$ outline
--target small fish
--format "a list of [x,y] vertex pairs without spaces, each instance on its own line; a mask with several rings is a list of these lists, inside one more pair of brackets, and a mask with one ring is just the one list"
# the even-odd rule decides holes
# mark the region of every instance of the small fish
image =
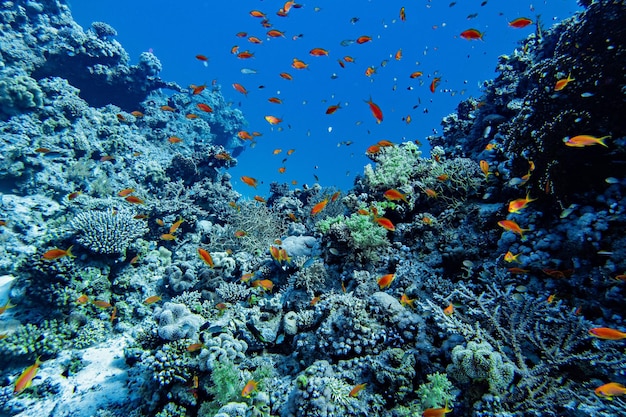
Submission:
[[423,75],[423,72],[419,71],[416,71],[412,73],[408,76],[411,78],[413,78],[411,79],[417,78]]
[[328,50],[321,48],[314,48],[309,51],[309,53],[310,55],[315,56],[328,56],[329,54]]
[[141,118],[145,116],[144,115],[142,112],[135,110],[136,111],[132,111],[130,114],[137,118]]
[[293,58],[292,63],[292,67],[295,69],[302,70],[300,69],[305,69],[309,66],[305,62],[297,58]]
[[519,263],[518,256],[519,258],[520,254],[514,255],[513,254],[511,251],[507,251],[507,252],[504,256],[504,261],[508,263],[516,262]]
[[441,80],[441,77],[435,77],[432,81],[430,85],[429,90],[432,92],[430,93],[435,93],[436,91],[436,89]]
[[329,115],[334,113],[339,109],[341,109],[340,104],[339,102],[337,105],[332,105],[328,107],[325,113],[325,114]]
[[198,343],[194,343],[187,346],[186,350],[189,352],[195,352],[205,347],[205,344],[200,342]]
[[234,236],[238,238],[242,238],[246,236],[247,234],[248,233],[243,230],[238,230],[234,232]]
[[251,37],[248,37],[248,41],[255,44],[261,44],[262,42],[262,40],[257,37],[253,36],[249,36]]
[[148,297],[142,302],[147,305],[149,305],[158,302],[162,300],[162,297],[159,295],[154,295],[149,297]]
[[73,247],[73,245],[68,248],[68,249],[64,250],[62,249],[56,248],[49,250],[42,255],[42,258],[49,261],[56,260],[67,256],[68,257],[72,258],[76,256],[72,254],[71,250]]
[[483,33],[476,29],[471,28],[473,29],[468,29],[462,32],[461,31],[460,37],[467,40],[483,40]]
[[279,98],[275,97],[272,97],[268,98],[268,101],[275,104],[282,104],[282,100]]
[[528,193],[525,198],[522,198],[511,201],[508,206],[508,212],[511,213],[518,213],[523,209],[531,202],[537,200],[535,199],[531,199]]
[[284,32],[274,29],[272,29],[268,31],[267,34],[269,37],[275,37],[273,38],[280,37],[285,37]]
[[209,113],[213,112],[213,108],[208,105],[204,103],[200,103],[196,104],[197,108],[201,110],[202,111]]
[[82,191],[71,192],[67,197],[69,201],[71,201],[75,199],[80,195],[82,194]]
[[401,21],[406,21],[405,7],[401,7],[399,14],[399,16]]
[[41,363],[39,356],[34,364],[25,369],[20,376],[16,379],[14,389],[14,394],[18,394],[28,388],[32,383],[32,381],[36,375],[38,371],[39,367]]
[[452,303],[448,303],[450,304],[444,309],[443,310],[444,315],[449,316],[453,314],[454,312],[454,306]]
[[268,115],[264,117],[267,122],[271,125],[275,125],[282,122],[282,119],[276,117],[271,115]]
[[135,192],[135,189],[133,188],[127,188],[118,192],[117,195],[120,197],[125,197]]
[[326,199],[316,204],[315,204],[311,210],[310,214],[313,216],[317,215],[320,212],[325,208],[328,202],[328,198],[326,198]]
[[353,387],[349,393],[349,396],[352,397],[357,397],[360,392],[361,391],[365,388],[367,384],[365,383],[361,383],[363,384],[358,384]]
[[485,160],[481,160],[479,163],[481,171],[482,171],[487,179],[490,173],[489,168],[490,168],[489,163]]
[[425,410],[422,414],[422,417],[442,417],[446,414],[452,411],[452,409],[449,409],[447,403],[446,404],[444,408],[429,408]]
[[112,303],[111,305],[109,302],[102,300],[95,300],[91,303],[95,306],[102,309],[106,309],[112,307]]
[[255,178],[247,176],[241,176],[240,178],[242,182],[243,182],[248,185],[253,187],[256,188],[258,184],[258,182]]
[[89,302],[89,298],[87,295],[83,294],[76,299],[76,303],[81,304],[85,304]]
[[596,395],[612,400],[614,396],[621,396],[626,395],[626,387],[623,385],[615,382],[611,382],[598,387],[594,391]]
[[176,236],[170,233],[165,233],[160,236],[161,241],[162,240],[171,241],[176,239]]
[[206,88],[206,84],[202,84],[204,85],[197,86],[193,85],[192,87],[191,85],[192,90],[192,94],[195,95],[201,94]]
[[176,111],[173,107],[166,105],[164,105],[159,108],[164,111],[174,112]]
[[383,114],[379,106],[372,101],[371,96],[370,99],[366,101],[364,100],[369,106],[372,114],[376,120],[379,125],[383,120]]
[[279,74],[280,77],[285,79],[288,80],[293,80],[293,78],[289,73],[283,72]]
[[170,235],[171,234],[173,234],[177,231],[184,221],[184,220],[185,219],[181,218],[173,224],[172,225],[169,230]]
[[249,12],[251,16],[259,18],[265,18],[266,16],[266,14],[260,11],[257,10],[253,10]]
[[359,44],[363,44],[372,41],[372,37],[364,35],[365,36],[361,36],[356,39],[356,43]]
[[523,232],[530,230],[528,229],[522,229],[515,221],[511,220],[502,220],[496,223],[506,231],[510,231],[521,236],[524,239]]
[[261,280],[257,280],[252,282],[251,285],[253,287],[259,287],[263,289],[271,292],[274,286],[273,282],[271,280],[267,279],[263,279]]
[[564,89],[569,83],[570,82],[575,80],[572,77],[571,79],[571,74],[568,74],[567,78],[557,80],[554,87],[554,91],[560,91]]
[[233,83],[232,86],[235,90],[247,96],[248,92],[244,86],[238,83]]
[[141,199],[141,198],[131,195],[130,195],[125,198],[125,200],[128,202],[132,204],[144,204],[144,200]]
[[237,58],[242,59],[247,59],[252,58],[254,57],[254,53],[252,53],[249,51],[242,51],[237,54]]
[[400,301],[401,305],[406,306],[408,306],[412,308],[415,308],[414,303],[415,299],[410,299],[407,295],[403,293],[400,299]]
[[604,327],[599,328],[593,328],[589,330],[589,334],[595,337],[606,340],[620,340],[626,338],[626,333],[622,332],[618,330]]
[[212,257],[209,252],[202,248],[198,248],[197,251],[200,258],[206,265],[210,266],[210,268],[214,268],[214,263]]
[[244,387],[241,392],[241,396],[245,398],[250,398],[253,392],[257,391],[258,389],[258,382],[257,382],[253,380],[249,380]]
[[389,287],[394,280],[395,278],[395,274],[386,274],[378,279],[377,282],[378,285],[381,290]]
[[598,138],[590,135],[579,135],[571,138],[565,138],[568,140],[564,141],[566,146],[575,147],[583,147],[595,145],[599,145],[609,148],[604,141],[612,136],[609,135]]
[[383,194],[385,198],[391,201],[403,200],[403,201],[408,203],[407,196],[408,195],[402,193],[396,189],[390,189]]
[[436,198],[438,197],[438,193],[432,189],[428,188],[427,187],[424,191],[428,198]]
[[508,23],[509,26],[515,28],[523,28],[533,23],[534,22],[530,19],[525,17],[519,17]]
[[390,231],[395,231],[395,227],[392,222],[388,219],[384,217],[377,217],[373,220],[381,226]]
[[180,137],[174,136],[172,136],[168,138],[167,141],[172,144],[181,143],[183,141]]
[[239,71],[243,74],[256,74],[257,72],[257,70],[248,68],[243,68]]

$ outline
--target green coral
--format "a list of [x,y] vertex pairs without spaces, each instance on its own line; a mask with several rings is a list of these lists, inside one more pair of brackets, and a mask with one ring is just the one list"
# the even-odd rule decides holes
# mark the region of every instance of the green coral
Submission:
[[64,349],[68,348],[70,344],[69,340],[71,336],[71,327],[56,320],[45,320],[38,325],[29,323],[25,325],[20,325],[15,332],[9,335],[4,339],[0,341],[0,352],[5,359],[11,356],[23,356],[28,355],[55,356]]
[[216,362],[213,368],[211,375],[212,384],[207,389],[208,393],[214,397],[209,406],[205,407],[209,409],[209,415],[213,415],[218,411],[220,407],[230,402],[241,399],[240,390],[244,383],[241,378],[239,369],[233,362],[227,361]]
[[489,385],[489,391],[495,395],[502,395],[513,381],[515,368],[514,364],[493,349],[492,345],[486,342],[479,343],[471,341],[465,347],[461,345],[455,347],[452,351],[452,364],[448,366],[447,370],[449,374],[462,383],[466,383],[472,381],[486,381]]
[[363,252],[364,257],[374,260],[378,260],[378,252],[389,245],[387,237],[387,230],[381,226],[375,224],[370,216],[361,215],[357,213],[354,213],[348,217],[341,215],[335,217],[324,219],[317,224],[318,229],[326,235],[332,229],[341,234],[343,228],[348,232],[352,249]]
[[446,373],[435,373],[427,376],[428,382],[420,385],[417,392],[422,410],[429,408],[438,408],[443,407],[454,399],[454,395],[451,394],[453,387],[452,383],[448,379]]
[[376,168],[369,164],[365,167],[365,177],[371,187],[378,188],[395,188],[405,184],[409,183],[410,177],[414,174],[420,159],[421,152],[413,142],[406,142],[400,145],[389,147],[383,147],[376,156],[378,161]]

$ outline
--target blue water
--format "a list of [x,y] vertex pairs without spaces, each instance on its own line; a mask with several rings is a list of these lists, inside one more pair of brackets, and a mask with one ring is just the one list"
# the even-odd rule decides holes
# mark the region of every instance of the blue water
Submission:
[[[86,29],[94,21],[105,21],[118,30],[117,39],[129,53],[134,64],[142,51],[152,50],[163,63],[162,78],[182,85],[210,83],[214,80],[221,85],[224,96],[243,112],[249,123],[246,130],[262,132],[253,148],[247,143],[247,150],[238,157],[239,165],[231,170],[234,186],[245,195],[267,194],[269,182],[297,182],[297,186],[315,183],[349,189],[369,160],[365,155],[366,148],[382,139],[397,142],[419,140],[428,152],[427,136],[439,132],[441,119],[455,109],[459,102],[469,97],[480,97],[482,82],[494,78],[498,55],[512,53],[520,41],[537,29],[534,24],[520,30],[509,27],[507,22],[522,16],[536,20],[539,14],[544,29],[579,10],[575,0],[536,1],[424,1],[412,2],[348,0],[303,2],[303,8],[292,9],[287,18],[275,15],[283,2],[259,1],[237,2],[140,0],[131,2],[116,0],[101,2],[75,0],[70,3],[74,19]],[[283,31],[286,37],[269,38],[259,19],[248,14],[253,8],[266,13],[273,28]],[[383,110],[384,120],[378,125],[364,100],[371,98]],[[483,41],[470,41],[460,38],[459,33],[473,27],[484,33]],[[235,45],[255,53],[253,59],[239,59],[229,51]],[[258,178],[261,184],[256,191],[239,181],[241,174]],[[372,36],[373,41],[363,44],[340,45],[343,40],[353,40],[362,35]],[[264,43],[254,44],[235,35],[240,32],[259,37]],[[329,56],[313,57],[308,52],[315,47],[329,49]],[[290,66],[294,57],[310,65],[306,70],[296,70]],[[284,119],[278,126],[271,126],[263,119],[268,114]],[[232,88],[232,83],[241,83],[249,92],[246,97]],[[342,68],[337,62],[347,54],[356,60]],[[434,94],[428,90],[433,77],[442,77]],[[328,106],[340,103],[342,108],[331,115],[324,114]],[[206,66],[195,58],[198,53],[210,57]],[[279,72],[289,72],[294,78],[291,82],[279,77]],[[371,65],[377,72],[368,78],[364,71]],[[267,101],[272,96],[280,98],[284,104],[274,104]],[[409,73],[423,71],[423,77],[409,79]],[[407,21],[400,21],[399,12],[404,5]],[[257,74],[242,74],[241,68],[254,69]],[[401,47],[403,57],[398,61],[393,57]],[[280,166],[287,167],[284,175],[277,172]],[[287,149],[296,149],[287,157]],[[410,115],[410,125],[403,120]],[[283,149],[275,156],[274,149]]]

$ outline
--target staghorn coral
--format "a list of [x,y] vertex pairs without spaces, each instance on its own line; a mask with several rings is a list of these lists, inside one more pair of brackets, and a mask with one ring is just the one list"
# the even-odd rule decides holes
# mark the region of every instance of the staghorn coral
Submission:
[[124,209],[116,210],[109,209],[104,211],[94,210],[87,211],[77,214],[71,222],[70,227],[78,236],[77,240],[83,246],[94,252],[102,254],[125,254],[126,249],[135,240],[145,234],[148,230],[144,221],[140,220],[134,218],[136,213]]

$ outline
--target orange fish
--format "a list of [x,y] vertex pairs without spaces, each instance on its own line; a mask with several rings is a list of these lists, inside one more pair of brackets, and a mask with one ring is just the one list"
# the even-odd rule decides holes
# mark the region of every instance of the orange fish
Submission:
[[312,209],[310,214],[313,216],[317,215],[317,214],[325,208],[328,202],[328,198],[326,198],[326,199],[314,205]]
[[59,259],[64,257],[67,256],[71,258],[75,257],[76,256],[72,254],[71,250],[73,247],[73,245],[68,248],[69,249],[64,250],[57,248],[56,248],[49,250],[42,255],[43,260],[50,260],[48,261]]
[[432,92],[430,93],[435,93],[437,87],[441,80],[441,77],[435,77],[432,81],[430,85],[429,90]]
[[295,151],[295,149],[290,149],[287,151],[287,155],[292,155]]
[[250,15],[254,17],[261,18],[265,18],[266,16],[266,14],[260,11],[256,10],[252,10],[251,12],[250,10]]
[[310,55],[315,56],[328,56],[329,54],[328,50],[321,48],[314,48],[309,51]]
[[174,112],[176,111],[173,107],[166,105],[164,105],[159,108],[164,111]]
[[401,60],[402,56],[402,49],[400,48],[396,53],[394,57],[396,61],[397,60]]
[[361,36],[356,39],[356,43],[359,44],[363,44],[371,41],[373,39],[369,36],[364,36],[366,35],[362,36]]
[[304,63],[303,61],[296,58],[293,58],[292,63],[292,67],[295,69],[304,69],[308,67],[308,64]]
[[388,140],[383,140],[385,139],[377,141],[377,144],[382,147],[393,147],[394,145],[393,143]]
[[264,117],[267,122],[272,125],[275,125],[283,121],[281,119],[271,115],[268,115]]
[[144,115],[142,112],[138,111],[134,110],[136,111],[132,111],[131,114],[132,115],[137,118],[141,118],[145,116]]
[[88,301],[89,303],[89,298],[87,295],[83,294],[77,298],[76,301],[79,304],[86,304]]
[[429,188],[426,188],[424,191],[428,198],[437,198],[438,196],[437,192]]
[[572,78],[570,73],[565,79],[559,79],[555,84],[554,91],[560,91],[564,89],[569,83],[570,82],[575,80]]
[[626,395],[626,387],[620,383],[611,382],[598,387],[594,391],[596,395],[600,397],[604,397],[610,400],[615,396],[621,396]]
[[490,173],[489,169],[490,167],[488,162],[484,160],[481,160],[479,163],[481,171],[482,171],[486,178],[487,176],[487,179]]
[[205,347],[204,343],[194,343],[192,344],[191,344],[185,349],[189,352],[195,352]]
[[253,392],[257,391],[258,389],[258,382],[257,382],[253,380],[249,380],[244,387],[241,392],[241,396],[245,398],[250,398]]
[[80,195],[82,194],[82,191],[75,191],[77,192],[70,193],[67,197],[70,201],[75,199]]
[[132,204],[144,204],[144,200],[141,199],[141,198],[131,195],[130,195],[125,198],[125,200],[128,202]]
[[105,155],[100,158],[100,162],[105,162],[115,160],[115,157],[111,155]]
[[512,21],[508,23],[509,26],[515,28],[523,28],[533,23],[533,21],[532,20],[525,17],[519,17],[521,18],[517,18]]
[[529,202],[535,201],[537,199],[531,199],[528,193],[525,198],[522,198],[511,201],[508,206],[508,212],[511,213],[518,213],[527,206]]
[[268,98],[268,101],[275,104],[282,104],[282,100],[279,98],[275,97],[272,97]]
[[460,35],[461,38],[468,40],[483,40],[483,33],[476,29],[470,29],[463,31]]
[[118,192],[117,195],[120,197],[125,197],[133,193],[136,190],[133,188],[127,188]]
[[262,42],[262,40],[257,37],[253,36],[249,36],[251,37],[248,37],[248,41],[255,44],[261,44]]
[[161,240],[171,241],[176,239],[176,236],[170,233],[164,233],[166,234],[162,234],[160,237]]
[[248,233],[243,230],[238,230],[234,232],[234,236],[238,238],[242,238],[246,236],[247,234]]
[[444,315],[449,316],[453,314],[454,312],[454,306],[452,303],[448,303],[450,304],[444,309],[443,310]]
[[256,188],[258,184],[258,181],[254,178],[247,176],[241,176],[240,178],[242,182],[243,182],[248,185],[253,187]]
[[154,295],[149,297],[148,297],[142,302],[145,304],[149,305],[157,302],[162,300],[162,297],[158,295]]
[[409,305],[408,306],[415,309],[414,304],[415,299],[410,299],[406,294],[402,294],[400,301],[401,305],[405,306]]
[[169,143],[173,144],[182,142],[183,141],[180,137],[174,136],[172,136],[167,139]]
[[204,55],[200,54],[199,54],[195,56],[197,60],[204,62],[208,61],[208,57]]
[[407,194],[402,193],[396,189],[390,189],[383,194],[386,199],[393,201],[402,200],[408,203],[407,199],[406,198]]
[[201,93],[205,90],[206,86],[206,84],[202,84],[204,85],[197,86],[193,86],[192,89],[192,93],[193,95],[197,95]]
[[109,302],[101,300],[95,300],[91,303],[95,306],[102,309],[106,309],[112,307],[112,306]]
[[170,235],[171,234],[174,234],[182,224],[184,221],[183,217],[182,219],[181,217],[179,220],[172,224],[172,225],[169,230]]
[[238,32],[235,36],[242,38],[247,36],[247,32]]
[[378,279],[377,282],[381,290],[389,287],[394,280],[395,278],[395,274],[386,274]]
[[270,37],[285,37],[284,32],[274,29],[267,31],[267,35]]
[[604,327],[599,328],[593,328],[589,330],[589,334],[593,336],[601,339],[610,340],[620,340],[626,338],[626,333],[622,332],[618,330]]
[[41,362],[38,356],[34,364],[25,369],[20,376],[16,379],[14,389],[14,394],[18,394],[20,393],[31,385],[33,380],[37,373]]
[[598,138],[590,135],[579,135],[568,139],[564,142],[566,146],[575,147],[584,147],[594,145],[599,145],[609,148],[604,141],[612,136],[609,135]]
[[357,397],[360,392],[361,391],[365,388],[367,384],[365,383],[361,383],[363,384],[358,384],[353,387],[349,393],[349,396],[352,397]]
[[395,231],[395,227],[392,222],[388,219],[383,217],[377,217],[373,220],[381,226],[390,231]]
[[507,251],[507,252],[504,256],[504,261],[509,263],[514,262],[515,262],[519,263],[518,256],[519,258],[520,254],[514,255],[513,254],[511,251]]
[[209,252],[204,249],[198,247],[197,251],[202,261],[206,264],[212,268],[214,267],[214,263],[212,257]]
[[242,85],[238,83],[233,83],[232,85],[235,90],[247,96],[248,91]]
[[195,106],[202,111],[209,113],[213,112],[213,109],[208,105],[204,103],[199,103]]
[[510,231],[521,236],[524,239],[523,232],[530,230],[528,229],[522,229],[515,221],[511,220],[502,220],[496,223],[506,231]]
[[410,74],[410,78],[414,79],[415,78],[419,77],[423,75],[423,72],[419,71],[416,71]]
[[530,270],[518,268],[516,267],[511,267],[513,268],[508,268],[508,272],[512,273],[513,274],[526,274],[530,272]]
[[372,101],[371,96],[370,99],[366,102],[369,106],[373,116],[374,116],[378,124],[380,124],[383,120],[383,114],[379,106]]
[[245,140],[253,140],[253,139],[249,132],[245,131],[242,130],[237,133],[237,135],[240,139]]
[[444,415],[452,411],[452,409],[449,409],[447,403],[446,404],[444,408],[429,408],[423,411],[422,417],[444,417]]
[[264,290],[267,290],[271,292],[274,286],[273,282],[271,280],[267,279],[263,279],[261,280],[257,280],[252,282],[251,285],[253,287],[260,287]]
[[374,74],[376,73],[376,68],[372,66],[366,68],[365,75],[369,77]]
[[237,54],[237,58],[244,59],[254,58],[254,53],[252,53],[248,51],[242,51]]
[[185,117],[190,120],[194,120],[198,118],[199,116],[197,114],[189,113],[190,114],[186,114]]
[[279,74],[281,78],[283,78],[289,80],[293,80],[293,78],[289,73],[283,72]]

